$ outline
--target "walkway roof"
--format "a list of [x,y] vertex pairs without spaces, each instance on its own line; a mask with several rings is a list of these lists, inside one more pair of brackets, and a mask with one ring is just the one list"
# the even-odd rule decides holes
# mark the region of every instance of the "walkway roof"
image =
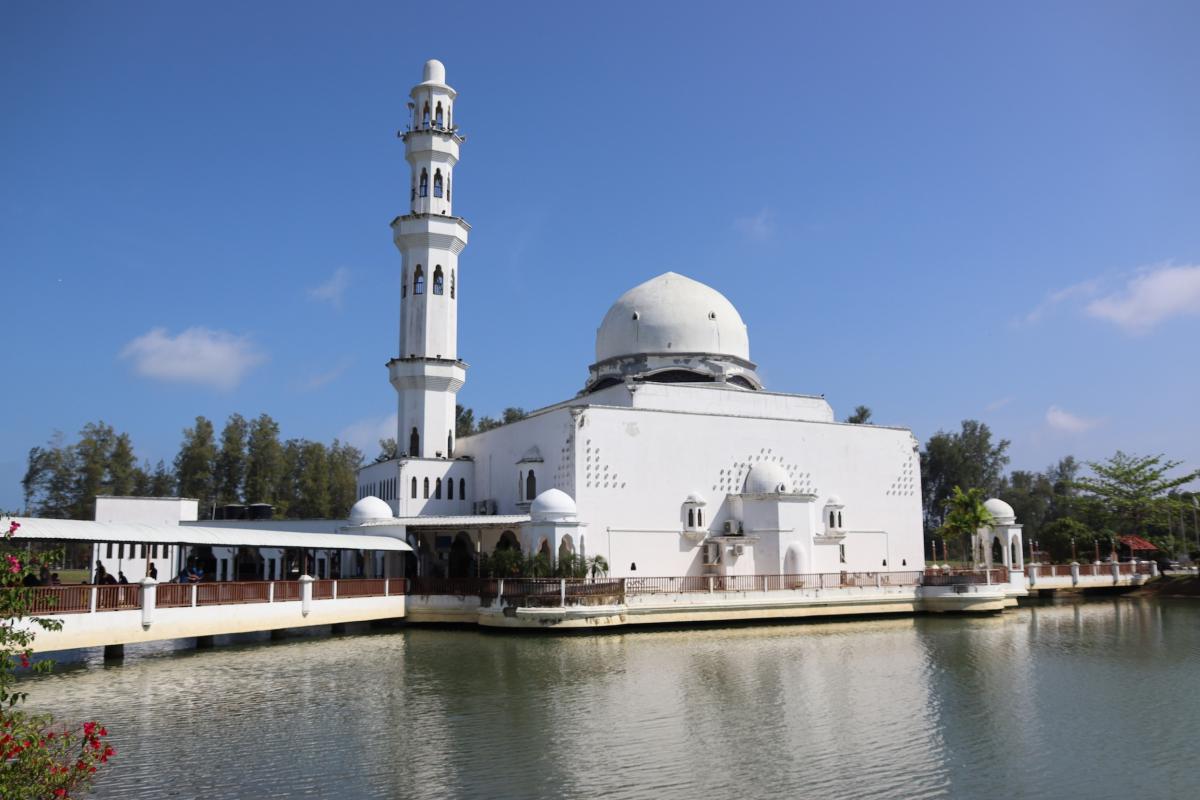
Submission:
[[15,517],[20,526],[12,541],[34,540],[146,543],[324,549],[395,551],[411,551],[411,547],[402,540],[386,535],[327,533],[312,533],[296,531],[209,527],[194,525],[104,522]]
[[428,516],[398,517],[367,521],[361,525],[355,526],[355,530],[368,530],[375,527],[385,528],[399,526],[410,528],[472,528],[495,527],[514,527],[530,521],[530,515],[461,515],[459,516]]

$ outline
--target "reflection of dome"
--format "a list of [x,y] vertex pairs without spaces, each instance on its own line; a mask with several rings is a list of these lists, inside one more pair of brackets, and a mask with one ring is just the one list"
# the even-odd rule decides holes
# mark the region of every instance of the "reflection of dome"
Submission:
[[391,508],[385,501],[373,496],[367,496],[357,501],[351,508],[349,517],[351,524],[362,524],[369,521],[384,519],[393,519],[393,514]]
[[577,510],[574,500],[566,493],[556,488],[552,488],[541,493],[532,501],[530,508],[530,514],[533,521],[549,521],[564,520],[575,517]]
[[996,522],[1001,523],[1012,523],[1015,519],[1015,513],[1012,507],[1004,501],[997,498],[993,498],[986,501],[984,504],[985,509],[992,515]]
[[423,68],[423,75],[422,79],[424,83],[431,83],[444,84],[446,77],[444,64],[436,59],[431,59],[426,62]]
[[755,464],[750,470],[745,481],[744,494],[764,494],[787,493],[791,492],[789,476],[782,466],[774,462],[762,462]]
[[596,359],[588,389],[595,390],[630,378],[659,382],[708,382],[721,379],[747,389],[762,388],[754,371],[755,365],[750,361],[747,328],[735,307],[720,293],[707,285],[673,272],[667,272],[637,286],[620,296],[605,315],[596,336]]

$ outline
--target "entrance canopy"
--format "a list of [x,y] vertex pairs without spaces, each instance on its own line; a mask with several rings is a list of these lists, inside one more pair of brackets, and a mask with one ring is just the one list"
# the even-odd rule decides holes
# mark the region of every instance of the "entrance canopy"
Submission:
[[13,520],[20,526],[12,541],[16,542],[33,540],[202,545],[234,547],[239,546],[338,550],[411,551],[411,547],[404,541],[385,535],[323,533],[232,527],[211,527],[191,525],[104,522],[17,517]]

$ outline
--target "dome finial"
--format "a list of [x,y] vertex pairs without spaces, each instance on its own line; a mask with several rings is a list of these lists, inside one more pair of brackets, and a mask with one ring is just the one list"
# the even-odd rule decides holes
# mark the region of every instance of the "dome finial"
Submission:
[[427,83],[435,83],[444,84],[446,76],[444,64],[436,59],[430,59],[424,63],[422,82]]

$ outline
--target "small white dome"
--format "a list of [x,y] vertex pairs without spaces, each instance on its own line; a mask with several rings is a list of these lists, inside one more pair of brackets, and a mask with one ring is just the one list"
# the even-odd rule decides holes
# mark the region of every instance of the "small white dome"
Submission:
[[532,502],[530,508],[531,518],[535,521],[551,521],[572,518],[577,514],[577,508],[575,502],[567,493],[555,488],[551,488],[539,494]]
[[642,354],[672,354],[695,353],[726,355],[749,361],[749,346],[746,326],[736,309],[722,294],[707,285],[673,272],[667,272],[635,287],[621,295],[607,313],[598,331],[596,341],[596,361],[600,362],[615,357]]
[[706,506],[706,499],[698,492],[694,491],[687,496],[685,503],[701,506]]
[[423,83],[431,83],[444,84],[446,75],[443,63],[435,59],[430,59],[424,64],[423,73]]
[[839,496],[835,495],[831,495],[828,499],[826,503],[826,507],[843,507],[844,505],[841,500]]
[[744,494],[765,494],[792,493],[790,478],[782,466],[775,462],[757,462],[750,470],[745,481]]
[[349,517],[351,524],[362,524],[366,522],[384,519],[392,519],[394,515],[389,505],[384,501],[374,496],[367,496],[357,501],[351,508]]
[[1006,522],[1010,523],[1015,520],[1015,513],[1012,507],[1004,501],[997,498],[991,498],[984,503],[985,509],[995,518],[996,522]]

